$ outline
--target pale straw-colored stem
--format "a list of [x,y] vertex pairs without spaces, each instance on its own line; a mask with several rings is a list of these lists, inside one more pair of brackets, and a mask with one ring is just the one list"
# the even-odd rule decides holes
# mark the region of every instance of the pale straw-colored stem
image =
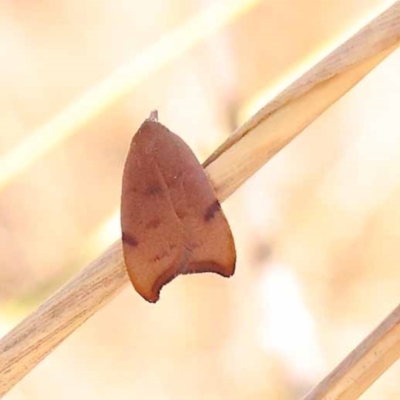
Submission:
[[371,385],[377,379],[400,357],[400,304],[386,319],[344,359],[330,374],[307,395],[303,400],[349,400],[358,399]]

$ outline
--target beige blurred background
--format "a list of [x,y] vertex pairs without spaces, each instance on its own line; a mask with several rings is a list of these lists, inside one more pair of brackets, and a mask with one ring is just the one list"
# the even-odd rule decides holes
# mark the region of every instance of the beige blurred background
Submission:
[[[180,277],[165,288],[158,305],[148,305],[129,287],[80,328],[6,396],[7,400],[62,399],[248,399],[299,399],[329,371],[398,304],[400,279],[400,123],[398,109],[400,102],[400,54],[398,50],[265,166],[224,204],[236,241],[238,256],[237,274],[228,281],[212,275]],[[284,74],[383,4],[382,0],[225,1],[217,0],[2,0],[0,4],[0,333],[4,334],[78,270],[118,238],[118,211],[122,169],[131,137],[151,109],[158,108],[161,121],[187,141],[202,161],[242,122],[255,100]],[[169,62],[161,56],[148,76],[140,79],[125,96],[107,105],[98,115],[73,131],[52,148],[48,139],[31,142],[51,121],[126,63],[142,64],[149,48],[185,23],[187,32],[176,40],[189,37],[199,15],[226,15],[236,7],[233,17]],[[364,395],[365,399],[400,399],[399,365],[394,366]],[[49,150],[23,170],[10,166],[10,153],[18,167],[27,157],[17,157],[22,144],[28,154],[49,146]]]

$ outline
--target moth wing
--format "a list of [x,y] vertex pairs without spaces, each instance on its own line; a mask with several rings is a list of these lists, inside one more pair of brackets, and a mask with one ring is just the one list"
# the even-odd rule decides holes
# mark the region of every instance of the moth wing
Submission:
[[234,242],[229,226],[206,174],[191,150],[182,139],[157,122],[146,120],[133,139],[124,170],[121,206],[121,222],[123,234],[123,248],[125,261],[130,278],[136,290],[146,299],[153,302],[158,300],[161,287],[180,274],[203,272],[214,272],[224,276],[231,276],[234,272],[236,257]]

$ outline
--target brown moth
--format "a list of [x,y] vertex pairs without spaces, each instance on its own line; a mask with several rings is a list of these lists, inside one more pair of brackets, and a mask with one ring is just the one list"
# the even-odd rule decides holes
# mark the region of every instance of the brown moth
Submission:
[[133,138],[126,162],[123,175],[121,206],[121,220],[123,253],[125,262],[130,279],[137,292],[149,302],[157,302],[161,288],[179,274],[213,272],[229,278],[235,271],[236,253],[231,231],[208,177],[192,151],[185,142],[157,121],[157,112],[152,112],[149,119],[145,120]]

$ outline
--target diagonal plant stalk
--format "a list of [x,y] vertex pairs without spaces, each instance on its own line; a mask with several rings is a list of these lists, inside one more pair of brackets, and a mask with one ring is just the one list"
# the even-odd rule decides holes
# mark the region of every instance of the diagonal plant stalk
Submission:
[[400,356],[400,304],[387,318],[344,359],[332,372],[309,393],[303,400],[347,400],[358,399],[372,383],[376,381]]
[[[277,89],[270,102],[246,123],[209,158],[204,165],[218,197],[221,202],[230,196],[237,188],[331,105],[349,90],[396,48],[400,40],[400,0],[380,9],[345,39],[341,38],[338,42],[315,57],[310,65],[300,67],[286,84]],[[85,321],[118,293],[128,280],[122,257],[121,245],[119,240],[52,296],[0,341],[0,397],[6,393],[59,344]],[[368,351],[360,352],[356,364],[347,363],[335,375],[335,379],[324,384],[324,390],[312,392],[307,399],[355,399],[382,373],[398,358],[398,352],[393,351],[391,357],[386,357],[374,347],[388,340],[392,344],[388,349],[397,350],[400,345],[400,329],[392,328],[400,326],[400,317],[398,312],[390,318],[391,330],[378,330],[373,341],[367,341]],[[363,377],[361,389],[357,391],[347,391],[346,398],[336,388],[361,364]],[[371,357],[371,350],[375,361],[371,363],[364,357]]]

